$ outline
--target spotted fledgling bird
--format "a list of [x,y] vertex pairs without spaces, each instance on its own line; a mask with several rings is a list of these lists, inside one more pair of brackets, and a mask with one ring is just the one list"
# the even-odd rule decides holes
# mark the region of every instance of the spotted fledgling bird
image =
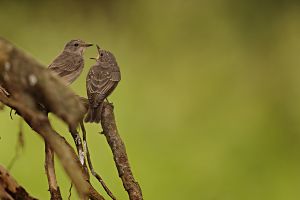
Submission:
[[55,58],[53,62],[49,65],[48,69],[63,79],[66,85],[69,85],[77,79],[81,73],[83,69],[84,65],[84,61],[83,54],[86,48],[92,46],[92,44],[85,43],[84,41],[77,39],[79,40],[72,40],[67,43],[64,48],[63,52]]
[[99,123],[101,119],[101,114],[103,105],[103,101],[109,96],[116,87],[121,79],[120,71],[114,55],[110,52],[102,49],[97,45],[98,53],[98,57],[93,59],[96,59],[96,64],[91,67],[87,76],[86,82],[87,94],[89,101],[89,108],[88,113],[85,119],[85,122],[94,122]]

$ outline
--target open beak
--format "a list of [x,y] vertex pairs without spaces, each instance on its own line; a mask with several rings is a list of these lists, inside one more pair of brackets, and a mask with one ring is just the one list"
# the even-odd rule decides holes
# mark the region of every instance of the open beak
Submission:
[[99,54],[100,54],[100,50],[101,50],[99,46],[96,44],[97,49]]
[[97,50],[98,50],[98,54],[97,59],[101,58],[100,57],[100,51],[101,51],[100,47],[96,44]]
[[96,44],[97,50],[98,50],[98,54],[97,58],[89,58],[95,60],[99,60],[100,56],[100,50],[101,50],[99,46]]

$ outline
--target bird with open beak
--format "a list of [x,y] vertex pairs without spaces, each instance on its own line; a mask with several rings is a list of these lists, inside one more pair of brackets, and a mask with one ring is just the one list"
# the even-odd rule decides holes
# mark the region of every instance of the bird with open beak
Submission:
[[70,85],[72,83],[78,78],[82,71],[84,66],[84,59],[83,55],[86,48],[91,46],[94,44],[90,44],[78,39],[74,40],[72,40],[68,42],[65,46],[63,51],[60,53],[48,67],[49,70],[53,73],[62,78],[66,85]]
[[118,84],[121,79],[121,76],[119,67],[114,56],[111,52],[102,49],[97,45],[98,54],[98,58],[91,58],[96,60],[96,62],[91,68],[88,73],[87,77],[86,82],[87,95],[89,100],[89,109],[86,117],[84,122],[92,122],[99,123],[101,120],[101,116],[103,105],[104,100],[111,94]]

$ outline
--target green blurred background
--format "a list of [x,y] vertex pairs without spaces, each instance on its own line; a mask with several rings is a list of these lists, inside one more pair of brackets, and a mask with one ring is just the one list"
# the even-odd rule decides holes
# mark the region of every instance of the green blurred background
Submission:
[[[128,1],[114,0],[107,1],[0,1],[0,34],[31,54],[46,66],[58,55],[68,40],[77,38],[96,43],[114,53],[122,70],[122,80],[110,99],[114,104],[119,131],[126,145],[131,165],[135,176],[142,188],[145,199],[254,200],[296,200],[300,199],[300,46],[300,2],[294,0],[262,1],[214,0],[210,1],[182,0],[164,1],[158,0],[144,1],[134,0]],[[49,199],[46,177],[44,171],[44,153],[43,140],[28,127],[24,126],[25,148],[11,170],[12,175],[33,195],[41,199]],[[127,195],[117,174],[110,150],[97,125],[87,125],[90,148],[95,167],[119,199],[126,199]],[[18,132],[19,116],[9,119],[9,109],[0,112],[0,163],[7,166],[14,155]],[[83,75],[71,87],[77,93],[85,96],[85,75],[94,61],[87,59]],[[70,182],[57,161],[58,180],[64,198],[67,197]],[[73,144],[65,125],[52,116],[52,121],[56,129]],[[86,58],[95,56],[97,49],[91,48],[86,51]],[[96,181],[92,181],[96,188],[105,193]],[[77,198],[73,190],[73,199]]]

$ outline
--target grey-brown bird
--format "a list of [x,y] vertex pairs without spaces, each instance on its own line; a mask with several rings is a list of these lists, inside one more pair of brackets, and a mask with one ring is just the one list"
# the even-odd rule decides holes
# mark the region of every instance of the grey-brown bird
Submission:
[[86,43],[83,41],[78,39],[76,40],[72,40],[67,43],[64,48],[60,55],[57,56],[54,60],[48,67],[49,70],[58,76],[62,78],[66,85],[69,85],[77,79],[81,73],[83,69],[84,65],[84,60],[83,55],[86,48],[92,46],[92,44]]
[[89,109],[86,117],[84,122],[94,122],[99,123],[101,119],[101,115],[104,101],[113,91],[116,87],[121,79],[120,69],[113,54],[111,52],[101,49],[97,44],[98,53],[98,57],[93,59],[95,59],[97,63],[93,65],[89,71],[87,76],[86,83],[87,94],[89,101]]

